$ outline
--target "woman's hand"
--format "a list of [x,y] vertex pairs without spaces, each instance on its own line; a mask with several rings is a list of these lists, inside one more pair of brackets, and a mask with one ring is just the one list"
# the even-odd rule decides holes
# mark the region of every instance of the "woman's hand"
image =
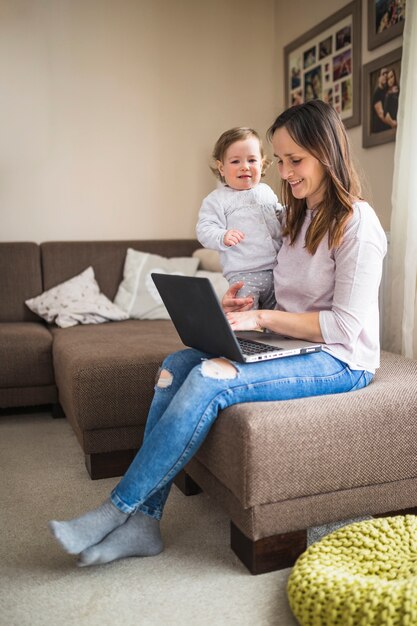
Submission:
[[237,295],[238,291],[243,287],[244,283],[243,282],[239,282],[230,286],[226,293],[224,295],[222,299],[222,306],[226,314],[227,313],[232,312],[247,311],[251,309],[253,305],[253,298],[249,296],[250,297],[246,297],[238,298]]
[[290,337],[316,342],[325,343],[321,331],[318,312],[296,313],[285,312],[277,310],[258,309],[247,311],[232,311],[226,312],[226,316],[233,331],[261,330],[266,329],[270,331]]
[[251,310],[244,312],[229,312],[225,314],[233,331],[261,330],[263,329],[260,323],[260,319],[259,310]]

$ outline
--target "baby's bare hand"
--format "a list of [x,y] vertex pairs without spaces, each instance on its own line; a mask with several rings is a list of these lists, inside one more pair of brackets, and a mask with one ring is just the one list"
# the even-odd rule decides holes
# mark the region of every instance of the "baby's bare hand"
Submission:
[[244,233],[238,230],[230,229],[232,230],[228,230],[224,236],[224,240],[223,240],[225,245],[230,247],[236,245],[242,241],[245,237]]

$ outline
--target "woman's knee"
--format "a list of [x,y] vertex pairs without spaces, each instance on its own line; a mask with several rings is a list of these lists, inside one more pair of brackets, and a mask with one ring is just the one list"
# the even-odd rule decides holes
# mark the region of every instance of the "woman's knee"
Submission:
[[165,369],[161,368],[159,368],[156,378],[156,386],[160,388],[166,388],[170,386],[171,386],[173,379],[173,374],[169,371]]
[[168,354],[163,361],[157,373],[155,381],[157,387],[164,388],[171,386],[175,376],[179,374],[180,379],[190,371],[195,365],[195,357],[192,350],[188,349],[188,348]]
[[207,377],[217,379],[232,379],[236,378],[237,374],[237,370],[235,366],[229,360],[220,357],[203,361],[201,367],[201,372],[203,377]]

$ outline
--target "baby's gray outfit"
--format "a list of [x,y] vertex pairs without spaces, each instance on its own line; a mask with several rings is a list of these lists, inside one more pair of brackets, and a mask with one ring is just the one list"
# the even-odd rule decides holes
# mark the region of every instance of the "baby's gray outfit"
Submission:
[[[248,190],[235,190],[225,186],[215,190],[203,200],[196,229],[197,238],[204,247],[219,251],[224,275],[230,285],[242,279],[246,286],[239,292],[239,296],[250,294],[255,298],[254,308],[275,308],[275,301],[272,274],[278,252],[282,243],[279,217],[283,209],[275,194],[269,186],[260,182],[256,187]],[[234,228],[245,233],[245,239],[235,246],[226,246],[223,241],[226,231]]]

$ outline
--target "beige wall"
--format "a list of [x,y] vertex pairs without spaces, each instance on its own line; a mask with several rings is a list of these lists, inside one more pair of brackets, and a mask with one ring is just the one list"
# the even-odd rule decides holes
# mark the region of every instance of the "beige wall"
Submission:
[[[206,165],[213,142],[224,129],[236,125],[252,125],[263,134],[283,105],[283,46],[347,3],[343,0],[288,1],[281,0],[145,0],[0,0],[0,115],[3,122],[0,143],[0,240],[92,239],[174,237],[192,237],[201,199],[216,184]],[[368,194],[387,230],[389,225],[394,143],[368,149],[361,149],[361,126],[349,131],[356,157],[370,185]],[[363,63],[400,45],[396,40],[370,53],[366,45],[366,2],[363,2]],[[278,189],[278,178],[270,171],[267,180]]]
[[[384,230],[390,230],[392,182],[395,143],[391,142],[380,146],[362,149],[362,125],[348,131],[356,163],[363,182],[363,192],[365,197],[374,207],[381,220]],[[284,62],[283,47],[347,4],[348,0],[301,0],[290,2],[286,0],[276,0],[276,21],[277,43],[276,52],[277,68],[280,78],[276,93],[279,108],[284,108],[283,81],[282,70]],[[367,48],[367,0],[362,0],[362,64],[365,64],[402,45],[401,36],[370,52]]]
[[250,124],[264,133],[274,114],[274,0],[152,0],[0,0],[0,118],[2,122],[0,145],[0,239],[44,241],[54,239],[192,237],[201,199],[216,185],[207,165],[214,140],[227,127]]

